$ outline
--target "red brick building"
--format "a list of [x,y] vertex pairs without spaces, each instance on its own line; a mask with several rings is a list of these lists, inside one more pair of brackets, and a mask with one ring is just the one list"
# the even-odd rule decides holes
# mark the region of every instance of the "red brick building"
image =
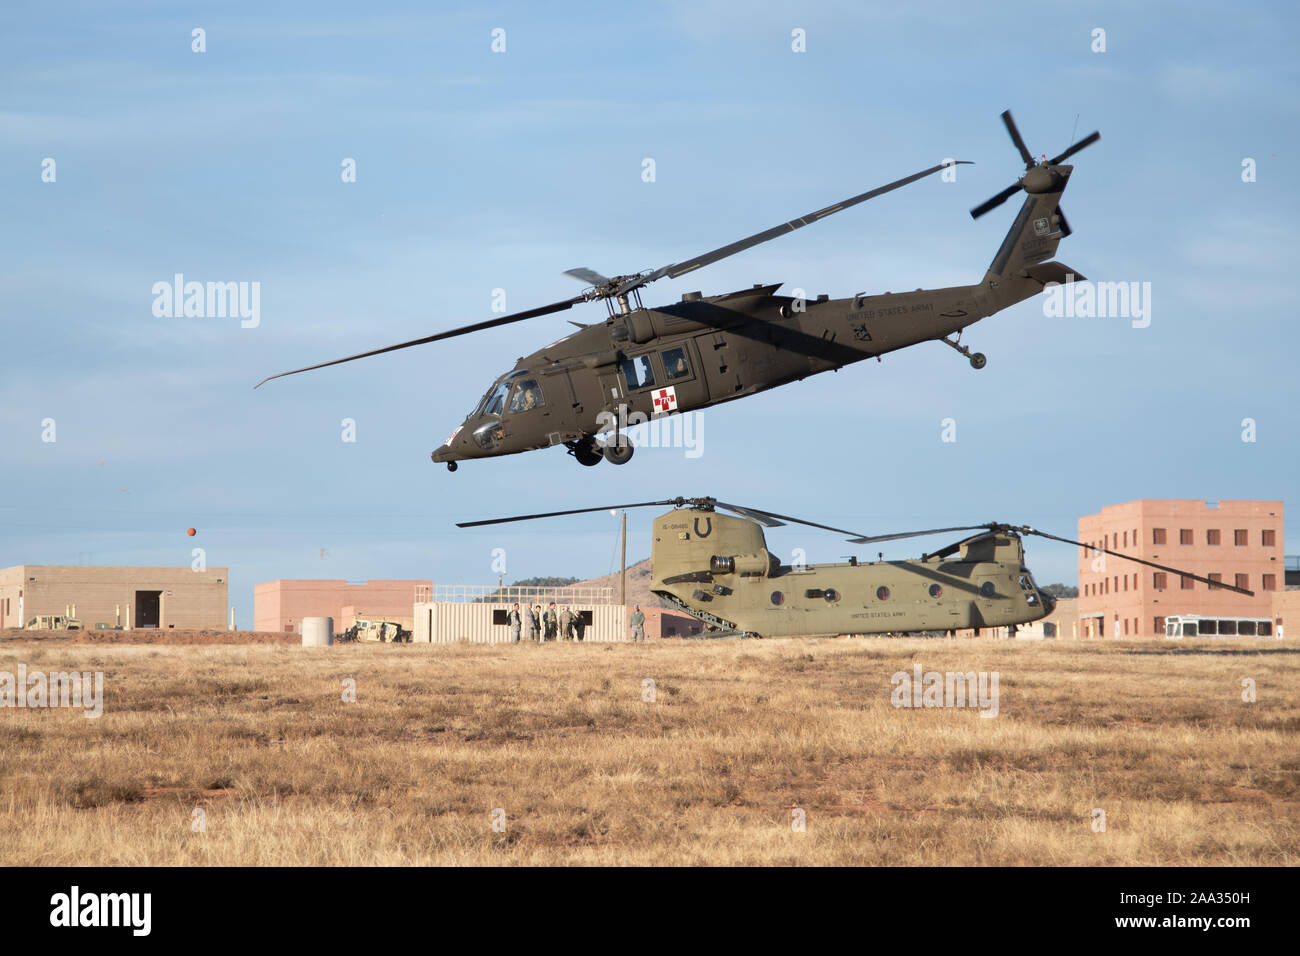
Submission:
[[257,584],[254,590],[254,629],[258,631],[297,632],[304,617],[332,617],[336,631],[342,631],[359,619],[376,618],[395,621],[407,628],[412,627],[416,586],[431,587],[431,581],[401,580],[375,580],[352,584],[344,580],[277,580]]
[[1078,519],[1078,540],[1092,546],[1105,547],[1257,592],[1252,598],[1091,550],[1081,550],[1079,561],[1079,612],[1081,637],[1163,636],[1165,616],[1190,614],[1243,618],[1270,618],[1275,593],[1284,590],[1283,501],[1141,500],[1102,508],[1102,512]]

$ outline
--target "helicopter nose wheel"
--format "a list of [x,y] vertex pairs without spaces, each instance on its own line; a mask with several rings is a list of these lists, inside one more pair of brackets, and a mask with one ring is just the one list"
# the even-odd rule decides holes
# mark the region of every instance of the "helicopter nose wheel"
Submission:
[[972,353],[969,347],[960,344],[961,332],[959,331],[955,339],[943,337],[938,340],[951,347],[958,352],[968,358],[971,366],[976,370],[983,369],[987,364],[987,358],[984,353],[978,352]]

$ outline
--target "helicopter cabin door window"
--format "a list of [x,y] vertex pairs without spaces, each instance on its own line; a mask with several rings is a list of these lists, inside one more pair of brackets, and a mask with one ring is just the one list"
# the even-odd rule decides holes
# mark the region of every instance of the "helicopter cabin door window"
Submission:
[[527,379],[515,383],[512,389],[509,406],[509,412],[514,413],[524,412],[543,407],[545,403],[542,392],[538,383],[535,379]]
[[626,384],[629,391],[633,391],[653,387],[656,383],[654,371],[649,354],[639,356],[624,360],[621,365]]
[[675,347],[662,351],[661,356],[665,371],[666,381],[673,382],[691,377],[691,370],[685,347]]

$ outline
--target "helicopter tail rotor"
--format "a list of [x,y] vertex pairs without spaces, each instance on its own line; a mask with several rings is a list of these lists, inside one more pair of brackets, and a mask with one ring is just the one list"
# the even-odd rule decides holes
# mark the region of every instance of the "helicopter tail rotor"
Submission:
[[[1054,167],[1101,138],[1098,130],[1081,139],[1054,158],[1036,163],[1022,138],[1009,110],[1000,114],[1008,133],[1025,164],[1025,172],[1019,180],[970,211],[972,218],[977,219],[993,209],[997,208],[1022,189],[1031,195],[1052,191],[1064,182],[1064,178]],[[1063,213],[1058,210],[1062,237],[1069,235],[1071,231]]]

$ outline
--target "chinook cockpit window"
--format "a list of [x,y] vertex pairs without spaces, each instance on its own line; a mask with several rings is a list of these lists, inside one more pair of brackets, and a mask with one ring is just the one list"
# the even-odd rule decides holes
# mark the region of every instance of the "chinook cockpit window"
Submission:
[[543,407],[545,403],[539,384],[535,379],[525,379],[514,384],[509,403],[509,412],[514,413],[527,411],[537,408]]

